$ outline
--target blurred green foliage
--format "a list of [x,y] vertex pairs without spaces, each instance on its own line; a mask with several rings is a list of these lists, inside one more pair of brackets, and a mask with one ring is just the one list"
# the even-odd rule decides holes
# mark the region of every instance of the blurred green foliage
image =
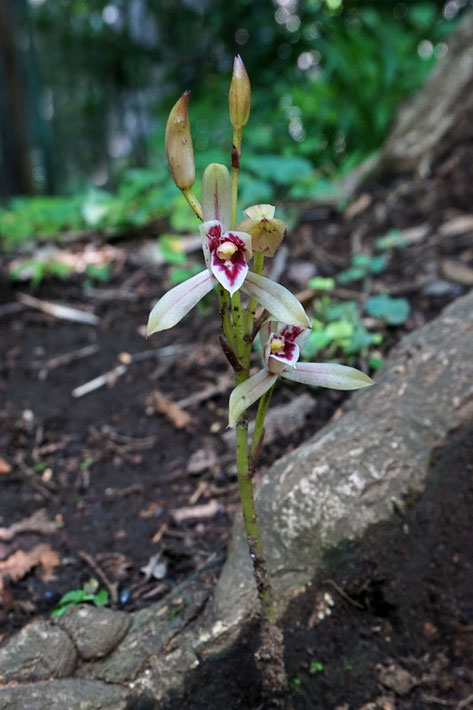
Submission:
[[191,121],[198,172],[211,160],[228,163],[231,138],[227,102],[233,55],[241,52],[250,76],[253,90],[252,114],[244,135],[241,183],[242,206],[261,201],[320,198],[333,191],[333,182],[380,147],[400,101],[421,85],[438,57],[446,52],[445,39],[463,10],[452,19],[445,18],[445,1],[419,0],[411,2],[352,0],[298,0],[255,3],[245,0],[128,0],[47,0],[31,3],[21,0],[17,21],[31,39],[24,52],[35,153],[35,181],[40,192],[48,185],[71,197],[15,199],[0,211],[0,236],[4,249],[31,237],[40,238],[62,231],[102,227],[112,233],[143,224],[155,217],[168,217],[174,230],[189,230],[189,214],[168,174],[164,158],[164,129],[168,111],[183,89],[192,88]]
[[321,354],[324,359],[338,358],[349,364],[355,363],[361,356],[374,371],[382,365],[382,358],[378,355],[384,347],[387,326],[400,326],[405,323],[410,314],[410,304],[405,298],[393,298],[388,293],[369,296],[366,301],[342,300],[336,296],[337,283],[342,284],[363,280],[367,286],[367,280],[382,273],[387,267],[393,249],[405,247],[405,242],[398,232],[392,231],[375,241],[375,249],[385,253],[381,255],[361,253],[355,256],[349,269],[340,272],[333,278],[316,277],[309,280],[307,286],[321,293],[315,301],[311,318],[312,330],[310,337],[303,349],[303,358],[310,360]]

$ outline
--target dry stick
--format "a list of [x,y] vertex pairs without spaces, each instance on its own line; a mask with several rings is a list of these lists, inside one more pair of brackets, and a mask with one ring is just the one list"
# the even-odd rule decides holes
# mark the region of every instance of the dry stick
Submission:
[[101,322],[97,315],[75,308],[39,299],[22,293],[17,293],[17,299],[23,304],[32,307],[56,318],[74,322],[78,322],[89,325],[97,325]]
[[92,344],[73,351],[56,356],[38,365],[33,365],[39,369],[39,378],[43,381],[47,376],[50,371],[69,364],[77,360],[85,358],[95,354],[99,351],[99,345]]
[[329,584],[338,592],[341,597],[354,606],[359,609],[363,610],[366,608],[362,604],[358,602],[345,593],[336,583],[333,579],[328,579],[321,583],[324,584]]
[[111,583],[111,582],[105,573],[98,565],[92,557],[86,552],[80,549],[77,554],[82,559],[88,564],[101,580],[105,586],[109,590],[111,600],[114,604],[118,602],[118,597],[116,585]]

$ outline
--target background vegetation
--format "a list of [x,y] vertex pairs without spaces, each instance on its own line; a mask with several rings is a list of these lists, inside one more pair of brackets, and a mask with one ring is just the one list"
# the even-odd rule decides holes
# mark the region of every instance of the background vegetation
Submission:
[[230,134],[227,107],[228,86],[234,53],[241,53],[253,85],[253,110],[244,139],[245,162],[241,182],[243,202],[318,198],[333,188],[331,183],[380,147],[400,102],[422,84],[437,59],[447,53],[446,38],[467,6],[467,0],[410,2],[347,0],[234,0],[25,0],[8,0],[0,11],[1,55],[0,128],[3,208],[0,212],[0,237],[5,248],[34,237],[50,236],[56,232],[101,227],[113,232],[146,224],[151,218],[167,217],[176,230],[189,228],[186,209],[168,176],[163,153],[164,126],[169,109],[184,89],[192,89],[191,121],[198,168],[213,160],[228,162]]

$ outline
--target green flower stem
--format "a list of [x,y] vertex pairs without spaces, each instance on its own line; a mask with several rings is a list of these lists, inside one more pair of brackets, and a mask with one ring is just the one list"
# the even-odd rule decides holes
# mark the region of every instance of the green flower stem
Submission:
[[203,222],[203,217],[202,208],[199,201],[195,196],[191,188],[183,189],[182,193],[198,218]]
[[[251,352],[253,338],[252,336],[255,316],[258,303],[256,299],[251,298],[247,309],[246,330],[247,351]],[[264,264],[264,258],[263,254],[255,253],[253,261],[253,271],[257,274],[262,276]]]
[[236,291],[231,298],[231,303],[233,322],[233,327],[235,339],[236,351],[237,356],[245,367],[247,373],[245,379],[248,377],[249,363],[249,353],[246,352],[245,331],[244,312],[242,308],[241,301],[240,291]]
[[[261,539],[256,512],[248,443],[248,416],[246,412],[236,424],[236,446],[237,474],[244,522],[250,556],[252,560],[254,576],[263,613],[266,619],[271,622],[276,621],[271,587],[265,564]],[[249,378],[253,322],[257,304],[252,298],[247,312],[242,309],[240,293],[238,290],[231,298],[234,342],[237,356],[243,367],[241,371],[235,371],[236,384],[240,384]],[[242,129],[235,129],[233,133],[231,211],[231,228],[234,229],[237,217],[238,183],[241,149]],[[255,258],[255,271],[263,268],[263,260]],[[259,426],[263,426],[264,417]]]
[[[275,622],[275,613],[271,587],[265,564],[261,539],[256,512],[254,496],[254,491],[249,463],[248,446],[248,418],[245,413],[236,425],[236,445],[237,473],[243,516],[249,551],[253,564],[254,576],[261,605],[264,616],[271,622]],[[237,382],[247,380],[247,373],[236,373]]]
[[219,283],[217,288],[219,303],[219,308],[222,324],[222,330],[227,341],[234,350],[236,349],[234,334],[229,309],[228,291]]
[[264,433],[264,423],[275,384],[260,398],[255,423],[255,427],[252,442],[250,453],[251,465],[253,469],[263,441]]

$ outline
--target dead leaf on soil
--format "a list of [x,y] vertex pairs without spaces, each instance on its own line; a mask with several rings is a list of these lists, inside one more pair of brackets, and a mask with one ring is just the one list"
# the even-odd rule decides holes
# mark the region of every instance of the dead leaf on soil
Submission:
[[2,593],[4,581],[9,578],[13,583],[21,579],[36,566],[40,565],[42,569],[40,577],[43,581],[47,581],[53,578],[53,571],[60,563],[60,559],[59,554],[48,545],[44,544],[34,546],[30,551],[17,550],[5,560],[0,563],[0,594]]
[[213,467],[219,462],[215,450],[210,448],[202,448],[194,452],[190,457],[187,466],[187,472],[194,476]]
[[184,429],[188,427],[192,420],[192,416],[187,412],[183,410],[180,406],[163,395],[159,390],[155,390],[150,396],[148,403],[152,405],[156,411],[162,414],[173,424],[176,429]]
[[372,196],[367,193],[363,193],[353,202],[349,206],[345,211],[344,216],[347,221],[353,219],[354,217],[368,208],[372,201]]
[[0,456],[0,474],[7,474],[11,471],[11,467],[9,463],[4,459]]
[[0,527],[0,541],[10,541],[15,535],[26,532],[33,532],[47,535],[55,533],[59,527],[58,521],[50,521],[47,517],[45,509],[36,510],[29,518],[26,518],[6,528],[4,527]]
[[413,677],[411,673],[405,669],[393,663],[388,666],[381,665],[377,666],[377,676],[382,685],[392,690],[399,696],[407,695],[417,683],[417,679]]
[[473,215],[465,214],[454,218],[443,224],[439,231],[442,236],[455,236],[466,233],[473,230]]
[[469,286],[473,285],[473,269],[465,264],[449,259],[444,259],[441,264],[441,270],[444,277],[450,280],[465,286]]

